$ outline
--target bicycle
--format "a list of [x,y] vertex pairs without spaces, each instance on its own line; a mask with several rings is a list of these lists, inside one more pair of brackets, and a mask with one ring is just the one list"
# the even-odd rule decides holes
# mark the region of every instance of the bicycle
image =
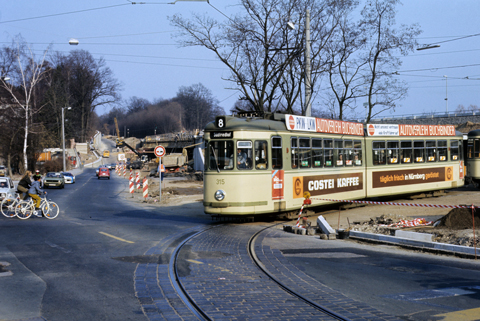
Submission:
[[0,206],[1,210],[1,212],[4,216],[8,218],[12,218],[16,216],[15,209],[16,209],[16,205],[21,202],[20,195],[16,192],[15,196],[5,197],[2,201]]
[[[22,201],[15,206],[15,212],[18,218],[23,219],[28,219],[33,214],[36,216],[42,216],[36,214],[35,201],[31,198],[27,201]],[[51,200],[47,200],[46,197],[47,193],[45,192],[44,196],[41,201],[40,208],[42,215],[48,219],[54,219],[58,216],[59,212],[59,208],[57,204]]]

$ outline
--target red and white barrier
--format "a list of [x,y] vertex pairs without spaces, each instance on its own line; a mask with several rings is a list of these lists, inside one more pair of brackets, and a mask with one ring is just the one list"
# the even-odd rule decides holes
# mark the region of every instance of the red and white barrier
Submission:
[[146,199],[148,196],[148,181],[145,177],[143,180],[143,197]]
[[133,194],[134,192],[134,183],[133,178],[130,178],[129,182],[130,192],[131,193]]
[[139,172],[137,172],[136,175],[136,180],[137,190],[141,189],[140,188],[140,181]]
[[296,225],[296,227],[300,227],[300,220],[304,206],[306,204],[302,204],[298,217]]
[[[418,207],[441,208],[470,208],[474,205],[471,206],[467,205],[445,205],[423,204],[405,203],[385,202],[369,201],[347,200],[327,199],[315,198],[310,198],[314,200],[328,201],[335,202],[354,203],[363,204],[386,205],[401,206]],[[476,208],[480,208],[480,206],[473,206]]]

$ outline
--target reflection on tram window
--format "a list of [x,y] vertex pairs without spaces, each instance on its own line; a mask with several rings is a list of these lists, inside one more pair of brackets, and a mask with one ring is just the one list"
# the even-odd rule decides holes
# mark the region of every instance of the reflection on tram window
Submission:
[[323,157],[322,140],[320,139],[312,138],[312,166],[316,168],[322,167],[323,165]]
[[374,141],[372,146],[373,156],[373,165],[385,165],[386,163],[385,143],[384,141]]
[[411,163],[412,161],[412,142],[410,141],[401,141],[400,143],[401,151],[401,155],[400,155],[402,164],[403,163]]
[[283,158],[282,153],[282,141],[281,137],[272,137],[272,168],[275,169],[280,169],[283,167],[282,158]]
[[353,145],[353,141],[351,140],[345,140],[344,142],[344,146],[345,150],[344,151],[345,161],[345,165],[348,166],[353,166],[354,156]]
[[331,139],[324,139],[324,166],[327,167],[332,167],[333,165],[333,140]]
[[460,153],[459,146],[461,146],[461,144],[456,140],[452,140],[451,142],[450,140],[450,144],[451,160],[453,161],[460,160]]
[[426,141],[426,156],[427,162],[435,162],[436,160],[436,141]]
[[414,162],[417,163],[421,163],[425,162],[425,156],[424,141],[414,141]]
[[387,143],[388,163],[389,164],[398,164],[399,160],[399,142],[397,141],[388,141]]
[[447,146],[447,141],[445,140],[439,140],[438,142],[437,140],[438,153],[438,157],[439,161],[447,161],[447,156],[448,158],[447,151],[448,153]]
[[302,168],[309,168],[310,166],[311,153],[310,144],[310,138],[299,138],[299,154],[298,156],[301,169]]
[[357,166],[361,166],[362,164],[362,143],[360,140],[356,140],[355,142],[354,140],[354,165]]
[[210,141],[208,150],[209,160],[209,169],[214,170],[229,170],[233,169],[233,158],[234,148],[233,141]]
[[299,151],[298,150],[298,142],[296,137],[292,137],[291,140],[291,165],[293,169],[298,168],[298,161],[299,163],[298,155]]
[[255,141],[255,168],[258,169],[268,169],[268,157],[267,150],[268,146],[267,145],[267,141],[257,141],[259,140]]
[[342,166],[344,165],[343,152],[343,141],[341,140],[334,140],[334,155],[336,162],[335,161],[336,166]]
[[252,169],[253,164],[252,159],[253,159],[252,154],[252,142],[250,141],[237,141],[237,152],[236,159],[237,169]]

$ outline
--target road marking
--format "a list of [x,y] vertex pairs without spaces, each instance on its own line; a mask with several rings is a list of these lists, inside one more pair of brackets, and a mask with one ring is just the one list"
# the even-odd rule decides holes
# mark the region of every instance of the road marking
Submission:
[[99,232],[99,233],[104,235],[115,239],[121,241],[128,243],[134,243],[136,242],[126,240],[112,235],[104,232]]
[[190,259],[187,260],[187,261],[192,263],[199,264],[205,264],[202,262]]
[[453,312],[442,314],[435,315],[435,317],[443,317],[442,321],[472,321],[479,320],[480,310],[480,308],[473,308],[475,309],[471,309]]

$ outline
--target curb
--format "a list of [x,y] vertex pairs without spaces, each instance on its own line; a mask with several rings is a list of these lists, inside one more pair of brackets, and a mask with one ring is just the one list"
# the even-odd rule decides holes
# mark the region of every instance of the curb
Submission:
[[475,248],[464,246],[433,242],[429,242],[385,235],[355,231],[351,230],[349,233],[349,238],[357,240],[371,242],[375,242],[388,244],[401,246],[407,248],[419,249],[423,251],[437,253],[441,253],[463,257],[474,258],[476,257]]

